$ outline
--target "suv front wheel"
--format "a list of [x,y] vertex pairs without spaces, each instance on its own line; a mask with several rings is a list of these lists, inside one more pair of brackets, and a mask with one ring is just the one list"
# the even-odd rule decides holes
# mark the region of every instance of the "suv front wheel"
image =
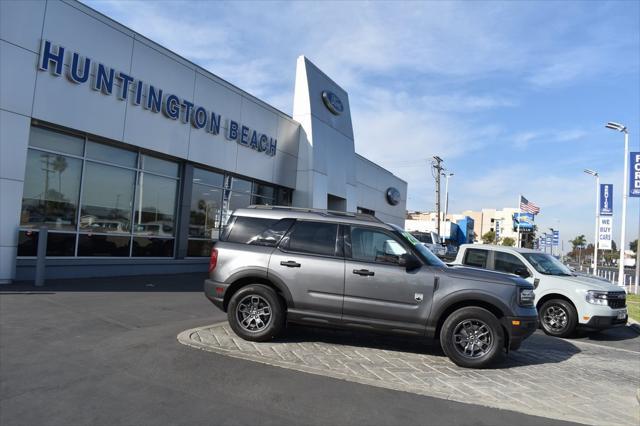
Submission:
[[561,299],[553,299],[545,302],[541,307],[539,311],[540,323],[545,333],[552,336],[562,338],[571,336],[574,332],[576,328],[578,320],[576,311],[572,304],[565,300]]
[[272,288],[259,284],[254,284],[243,287],[232,295],[228,306],[227,313],[229,323],[234,332],[245,340],[262,342],[270,340],[280,333],[284,326],[285,319],[284,308],[278,296]]
[[447,317],[441,329],[440,340],[443,351],[458,366],[470,368],[485,368],[496,360],[502,353],[504,337],[503,329],[495,315],[485,309],[477,307],[465,307],[455,311]]

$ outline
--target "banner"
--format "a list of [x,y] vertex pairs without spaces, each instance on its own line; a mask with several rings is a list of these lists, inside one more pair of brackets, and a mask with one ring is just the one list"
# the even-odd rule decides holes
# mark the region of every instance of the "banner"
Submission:
[[599,208],[599,212],[600,216],[611,216],[613,213],[613,184],[601,184],[600,187]]
[[613,219],[611,216],[599,217],[598,236],[598,248],[602,250],[612,250],[612,225]]
[[513,224],[514,230],[518,230],[518,221],[520,226],[519,227],[520,231],[524,231],[525,232],[533,230],[534,222],[534,214],[530,213],[514,213],[512,219],[513,217]]
[[496,220],[495,223],[495,233],[496,241],[499,241],[501,233],[501,231],[500,220]]
[[553,232],[553,238],[552,240],[553,246],[558,247],[559,245],[559,231],[555,230]]
[[629,185],[629,197],[640,197],[640,152],[630,152],[630,156]]

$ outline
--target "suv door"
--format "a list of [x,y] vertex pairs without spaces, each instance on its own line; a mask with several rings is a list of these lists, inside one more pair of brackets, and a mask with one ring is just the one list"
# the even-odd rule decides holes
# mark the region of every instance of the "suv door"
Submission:
[[378,228],[352,225],[345,227],[345,283],[343,313],[343,323],[361,326],[366,325],[376,328],[409,330],[420,334],[424,333],[428,316],[430,312],[436,274],[431,267],[424,265],[409,272],[403,264],[406,255],[412,252],[408,245],[391,232]]
[[338,237],[339,224],[335,223],[297,220],[291,229],[271,255],[269,263],[269,277],[278,280],[289,289],[294,305],[288,311],[289,318],[300,321],[309,320],[327,322],[339,322],[341,317],[344,286],[344,260],[342,246],[342,239]]

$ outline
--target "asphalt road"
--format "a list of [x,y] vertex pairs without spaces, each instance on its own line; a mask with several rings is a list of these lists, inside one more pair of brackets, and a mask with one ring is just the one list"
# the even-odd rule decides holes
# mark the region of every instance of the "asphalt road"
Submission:
[[[16,285],[0,287],[0,425],[85,425],[232,424],[405,425],[419,424],[486,425],[562,425],[568,423],[506,411],[399,392],[264,365],[192,349],[178,343],[175,335],[186,329],[223,320],[225,316],[214,308],[201,294],[201,275],[59,281],[50,283],[44,289]],[[614,344],[635,349],[640,340],[637,336],[625,335],[611,338]]]

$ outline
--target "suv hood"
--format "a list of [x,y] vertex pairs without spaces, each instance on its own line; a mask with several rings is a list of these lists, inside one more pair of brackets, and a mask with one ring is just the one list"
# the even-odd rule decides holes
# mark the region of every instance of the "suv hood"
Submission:
[[483,269],[463,266],[454,265],[445,269],[445,273],[450,276],[462,279],[471,280],[482,281],[496,284],[511,285],[518,285],[528,287],[532,287],[532,285],[527,281],[517,276],[500,272],[491,271]]
[[561,282],[565,285],[570,284],[570,285],[582,287],[586,290],[596,290],[614,292],[624,291],[622,288],[603,279],[585,275],[575,275],[573,276],[542,276],[545,280],[550,278],[552,281]]

